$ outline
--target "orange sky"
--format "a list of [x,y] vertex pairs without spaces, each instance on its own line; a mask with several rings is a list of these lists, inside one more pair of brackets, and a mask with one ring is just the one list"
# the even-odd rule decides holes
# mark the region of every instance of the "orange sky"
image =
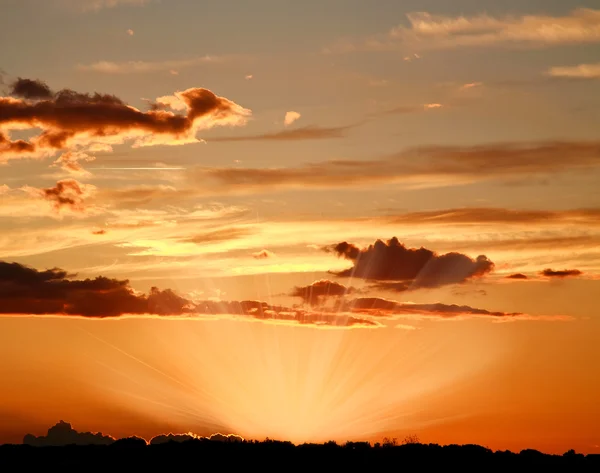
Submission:
[[[140,435],[148,438],[165,432],[234,433],[248,438],[305,441],[378,440],[415,434],[429,443],[475,443],[498,449],[600,453],[599,411],[600,259],[600,11],[593,1],[452,1],[382,2],[376,9],[359,0],[235,2],[234,10],[219,1],[64,0],[0,2],[0,126],[0,442],[20,442],[25,432],[40,435],[62,418],[80,431],[98,431],[115,436]],[[21,34],[25,22],[37,31],[36,37]]]

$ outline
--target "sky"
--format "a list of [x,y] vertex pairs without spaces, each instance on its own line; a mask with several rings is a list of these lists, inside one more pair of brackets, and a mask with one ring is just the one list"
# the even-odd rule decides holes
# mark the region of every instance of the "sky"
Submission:
[[0,380],[0,443],[20,443],[27,432],[39,436],[61,419],[78,430],[147,438],[164,433],[233,434],[252,439],[276,438],[293,442],[367,440],[416,435],[426,443],[474,443],[497,449],[600,453],[599,411],[600,247],[600,4],[595,1],[364,0],[219,0],[0,0]]

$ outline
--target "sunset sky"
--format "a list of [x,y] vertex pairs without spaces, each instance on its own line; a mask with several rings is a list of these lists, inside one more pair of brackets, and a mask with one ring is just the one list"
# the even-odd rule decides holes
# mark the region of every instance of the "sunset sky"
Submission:
[[600,453],[600,3],[596,0],[303,0],[0,0],[0,443],[20,443],[26,433],[40,435],[62,418],[78,430],[149,438],[163,433],[230,434],[261,440],[267,437],[293,441],[368,440],[416,435],[425,443],[474,443],[497,449]]

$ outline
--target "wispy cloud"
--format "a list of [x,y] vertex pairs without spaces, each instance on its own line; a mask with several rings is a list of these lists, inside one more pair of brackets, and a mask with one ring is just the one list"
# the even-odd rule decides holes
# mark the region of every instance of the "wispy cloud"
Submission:
[[201,65],[216,64],[221,64],[235,59],[230,56],[212,56],[206,55],[204,56],[182,59],[158,61],[128,61],[122,62],[100,61],[90,64],[81,64],[76,67],[81,71],[88,71],[109,74],[130,74],[147,73],[163,71],[176,72],[183,69]]
[[120,6],[140,6],[148,4],[153,0],[58,0],[70,7],[79,9],[84,12],[98,11],[103,9],[114,8]]
[[600,10],[578,8],[563,16],[553,16],[542,14],[516,15],[496,17],[485,14],[466,16],[453,16],[437,15],[426,12],[415,12],[407,14],[408,24],[397,26],[386,34],[362,40],[341,41],[325,50],[327,52],[339,52],[359,50],[394,50],[399,48],[408,51],[432,49],[446,49],[460,47],[477,47],[496,46],[519,47],[544,47],[558,45],[592,43],[600,42]]
[[586,79],[600,79],[600,62],[595,64],[582,64],[575,66],[559,66],[551,68],[547,73],[549,76],[561,78]]

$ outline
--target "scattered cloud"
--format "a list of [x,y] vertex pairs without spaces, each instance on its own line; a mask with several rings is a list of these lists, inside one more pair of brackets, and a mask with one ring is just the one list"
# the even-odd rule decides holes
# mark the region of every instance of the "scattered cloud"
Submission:
[[521,273],[514,273],[516,274],[512,274],[506,277],[507,279],[518,280],[526,280],[530,278],[526,275]]
[[496,46],[530,48],[592,43],[600,42],[600,10],[585,8],[579,8],[561,16],[553,16],[541,14],[510,15],[497,17],[486,14],[453,16],[437,15],[426,12],[413,12],[406,15],[408,22],[398,26],[387,33],[361,40],[342,40],[325,49],[325,53],[365,50],[400,50],[405,51],[447,49],[462,47],[487,47]]
[[[217,126],[240,126],[246,123],[251,111],[223,97],[219,97],[209,90],[201,88],[192,88],[175,93],[174,97],[185,105],[185,115],[163,110],[154,110],[143,112],[126,104],[116,96],[104,94],[84,94],[65,89],[53,94],[44,82],[19,79],[12,88],[13,97],[0,97],[0,127],[5,130],[15,129],[36,131],[42,129],[41,133],[27,141],[10,141],[6,135],[0,135],[0,163],[13,159],[52,156],[61,150],[87,152],[96,149],[107,150],[113,145],[133,141],[133,146],[174,145],[199,142],[196,135],[199,131]],[[74,155],[67,160],[72,163]]]
[[301,117],[301,114],[297,112],[293,111],[289,111],[285,113],[284,121],[284,125],[287,126],[291,125]]
[[96,187],[90,184],[84,184],[72,179],[67,179],[56,182],[56,186],[49,188],[42,188],[40,189],[29,187],[22,188],[28,193],[33,196],[46,200],[52,204],[56,212],[60,214],[63,210],[67,209],[73,212],[85,212],[87,209],[85,200],[96,192]]
[[464,254],[454,253],[439,255],[432,251],[425,248],[415,249],[408,248],[395,237],[385,242],[379,239],[374,244],[362,249],[350,243],[343,242],[324,249],[352,262],[353,267],[335,274],[341,277],[352,277],[376,281],[375,288],[400,292],[425,288],[430,288],[463,283],[475,278],[481,277],[491,272],[494,268],[494,263],[482,254],[474,260]]
[[467,90],[475,88],[478,88],[483,86],[483,83],[481,82],[473,82],[471,83],[467,83],[461,86],[461,90]]
[[260,259],[258,260],[265,259],[269,259],[275,257],[275,254],[269,250],[263,249],[263,250],[253,253],[252,256],[255,259]]
[[307,286],[295,287],[290,294],[293,297],[299,297],[306,303],[312,306],[322,305],[325,301],[327,299],[334,297],[341,297],[356,292],[355,289],[336,282],[324,279],[325,280],[316,281]]
[[95,160],[96,157],[84,152],[69,151],[62,154],[53,164],[53,166],[60,166],[65,171],[71,174],[82,175],[89,175],[91,174],[81,166],[80,162],[90,162]]
[[576,269],[568,270],[558,270],[546,269],[539,273],[543,276],[551,278],[559,278],[576,277],[582,275],[582,271]]
[[565,66],[553,67],[546,73],[553,77],[562,78],[585,79],[600,79],[600,62],[595,64],[582,64],[575,66]]

